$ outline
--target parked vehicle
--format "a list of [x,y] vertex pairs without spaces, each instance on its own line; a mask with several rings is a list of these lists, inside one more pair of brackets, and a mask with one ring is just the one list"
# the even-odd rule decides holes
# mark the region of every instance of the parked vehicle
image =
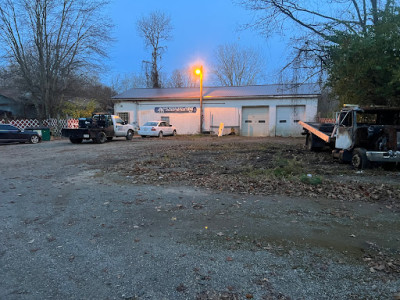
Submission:
[[41,138],[37,132],[31,131],[23,131],[16,127],[12,125],[4,124],[0,124],[0,142],[15,142],[24,143],[28,142],[34,144],[41,142]]
[[88,140],[92,138],[93,142],[101,144],[107,141],[111,141],[115,137],[124,137],[128,140],[131,140],[134,134],[134,128],[132,125],[128,124],[122,120],[119,116],[106,114],[96,114],[91,118],[79,118],[79,128],[74,129],[66,128],[62,129],[62,136],[69,138],[72,143],[82,143],[83,140]]
[[338,159],[342,162],[351,162],[354,168],[359,169],[367,168],[372,163],[381,163],[385,167],[391,168],[396,165],[400,165],[400,108],[378,107],[369,107],[361,108],[354,106],[345,106],[341,111],[336,114],[336,120],[334,124],[326,124],[298,121],[304,130],[303,134],[306,135],[306,144],[310,150],[318,150],[325,146],[329,146],[333,149],[332,153],[334,158]]
[[140,126],[138,133],[140,135],[143,137],[150,136],[157,136],[161,138],[164,136],[170,135],[175,136],[177,133],[176,128],[173,126],[164,121],[148,121],[150,122],[146,122],[143,126]]

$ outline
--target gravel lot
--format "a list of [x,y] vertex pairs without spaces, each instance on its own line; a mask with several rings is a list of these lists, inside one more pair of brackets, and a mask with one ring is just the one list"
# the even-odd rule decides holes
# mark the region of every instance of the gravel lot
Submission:
[[0,271],[0,299],[400,299],[400,176],[399,171],[388,172],[377,168],[357,173],[348,166],[333,162],[328,152],[310,153],[304,150],[302,139],[225,137],[183,137],[135,139],[131,141],[119,140],[100,145],[89,143],[74,145],[65,140],[28,144],[0,145]]

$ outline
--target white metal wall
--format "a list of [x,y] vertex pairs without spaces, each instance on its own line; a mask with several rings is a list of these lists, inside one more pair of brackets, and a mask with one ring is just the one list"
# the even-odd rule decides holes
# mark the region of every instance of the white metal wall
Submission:
[[[246,129],[244,121],[249,112],[256,114],[267,115],[265,118],[265,125],[264,129],[267,128],[267,133],[263,132],[262,135],[271,136],[279,135],[288,136],[295,136],[301,134],[301,128],[294,124],[294,120],[315,121],[317,113],[317,97],[292,98],[288,97],[284,98],[277,98],[253,99],[242,99],[238,100],[230,99],[225,99],[221,101],[206,99],[203,102],[203,113],[204,117],[203,130],[218,132],[219,123],[224,123],[226,127],[224,134],[228,133],[232,127],[236,133],[254,135]],[[163,117],[169,117],[170,123],[177,127],[178,134],[195,134],[199,132],[200,127],[199,100],[190,100],[184,101],[172,100],[148,101],[150,100],[134,101],[125,100],[115,103],[115,113],[122,112],[128,112],[132,122],[137,121],[139,126],[150,120],[159,120]],[[180,113],[168,112],[160,113],[155,111],[155,107],[195,107],[197,112],[184,112]],[[288,128],[281,128],[282,123],[278,121],[282,117],[287,118],[287,123],[293,125]]]
[[204,116],[204,130],[217,132],[220,125],[220,123],[224,123],[224,129],[223,134],[229,134],[232,129],[238,134],[240,130],[240,109],[236,107],[221,107],[221,104],[208,104],[204,108],[203,114]]

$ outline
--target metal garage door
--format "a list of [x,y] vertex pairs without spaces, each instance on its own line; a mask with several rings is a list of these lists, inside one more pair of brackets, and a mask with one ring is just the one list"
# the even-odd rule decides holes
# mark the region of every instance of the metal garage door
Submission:
[[246,136],[269,136],[269,107],[242,107],[242,120],[241,135]]
[[276,136],[301,136],[302,128],[298,123],[299,120],[304,120],[305,114],[305,106],[277,106],[276,125]]

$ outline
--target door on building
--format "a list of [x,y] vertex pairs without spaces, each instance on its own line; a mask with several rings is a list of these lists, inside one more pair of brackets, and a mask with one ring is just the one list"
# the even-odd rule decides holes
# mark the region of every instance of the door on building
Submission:
[[242,107],[242,118],[241,135],[246,136],[269,136],[269,107],[263,107],[257,106],[259,107]]
[[302,132],[302,127],[298,123],[299,120],[305,120],[305,106],[301,105],[297,105],[293,106],[277,106],[276,113],[276,131],[275,136],[300,136]]

